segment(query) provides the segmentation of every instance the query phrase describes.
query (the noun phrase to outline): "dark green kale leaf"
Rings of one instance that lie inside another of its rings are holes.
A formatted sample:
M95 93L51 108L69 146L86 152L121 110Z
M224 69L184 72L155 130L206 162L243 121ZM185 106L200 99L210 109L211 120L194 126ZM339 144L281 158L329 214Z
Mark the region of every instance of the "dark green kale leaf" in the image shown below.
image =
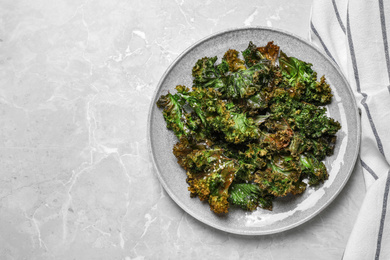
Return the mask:
M169 93L161 96L156 103L159 108L163 108L163 115L167 124L167 128L173 130L176 136L180 138L183 135L187 135L189 132L189 128L185 121L186 121L185 112L183 109L183 103L178 95L173 95Z
M314 156L308 155L309 156L301 155L300 158L300 162L301 164L303 177L307 177L309 181L309 185L314 186L324 182L324 181L328 179L329 176L326 168L324 163L321 161L317 160Z
M331 136L336 134L341 127L339 123L326 115L326 109L306 102L297 100L294 98L290 98L287 91L281 90L283 91L279 91L278 95L274 95L270 109L272 114L272 118L279 120L283 118L287 120L288 124L292 127L293 130L297 131L307 138L319 138L323 136Z
M219 65L214 65L217 60L217 56L213 57L205 57L198 60L192 70L193 82L193 87L212 88L218 90L226 88L226 84L224 75L228 72L229 66L227 62L223 60Z
M299 161L295 158L291 156L274 155L270 161L265 169L260 170L256 172L255 177L255 182L259 184L260 188L277 197L281 197L285 196L290 193L294 195L302 193L306 188L306 184L302 180L301 174L302 170Z
M272 210L272 204L273 196L266 193L256 184L250 183L237 183L231 185L230 190L230 196L228 200L229 202L242 208L245 210L252 211L259 207L270 210Z
M270 61L272 65L276 65L275 64L278 58L279 50L279 46L278 46L272 43L274 42L268 42L267 46L261 47L257 47L253 42L249 42L249 44L247 48L242 52L245 62L245 64L249 67L251 67L261 61L266 60Z
M281 52L279 57L280 69L288 84L292 87L288 90L298 96L296 98L306 102L311 103L318 105L324 105L329 104L333 96L329 84L327 84L324 76L321 77L320 81L317 81L317 74L312 68L312 64L302 61L294 57L288 57L285 53Z

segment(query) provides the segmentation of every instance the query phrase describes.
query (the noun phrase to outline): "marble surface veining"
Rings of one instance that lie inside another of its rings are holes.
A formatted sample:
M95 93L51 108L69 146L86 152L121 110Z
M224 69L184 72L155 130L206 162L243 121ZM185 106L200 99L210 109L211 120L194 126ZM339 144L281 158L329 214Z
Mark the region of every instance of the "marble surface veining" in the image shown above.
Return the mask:
M308 39L311 0L244 1L132 0L1 0L0 6L0 259L263 259L340 259L364 195L364 184L359 172L355 172L338 198L318 216L298 228L275 235L255 237L232 235L210 228L187 214L173 202L161 186L155 174L147 148L147 119L150 102L159 80L171 62L190 45L212 33L234 27L253 26L270 26L288 31Z

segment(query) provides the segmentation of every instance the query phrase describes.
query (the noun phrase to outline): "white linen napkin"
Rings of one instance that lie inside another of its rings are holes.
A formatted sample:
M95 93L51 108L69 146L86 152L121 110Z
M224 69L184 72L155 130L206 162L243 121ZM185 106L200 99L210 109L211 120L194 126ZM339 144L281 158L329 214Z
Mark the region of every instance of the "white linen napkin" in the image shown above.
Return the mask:
M390 1L380 0L313 0L310 27L310 38L312 43L323 49L326 54L337 63L348 80L356 98L357 103L361 111L362 136L359 162L362 166L366 187L366 195L352 232L350 236L343 256L343 260L376 259L390 259L390 202L389 198L390 176L389 172L390 152L390 58L389 54L390 28Z

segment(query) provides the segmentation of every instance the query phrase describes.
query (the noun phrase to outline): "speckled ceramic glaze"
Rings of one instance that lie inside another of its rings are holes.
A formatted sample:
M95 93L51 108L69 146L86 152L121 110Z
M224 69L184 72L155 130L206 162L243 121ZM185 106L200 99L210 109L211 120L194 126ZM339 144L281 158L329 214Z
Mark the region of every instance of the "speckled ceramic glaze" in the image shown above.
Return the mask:
M297 226L307 221L315 216L332 202L342 189L348 180L354 167L358 153L360 141L360 128L358 110L351 90L347 82L336 65L319 50L298 37L275 29L258 27L251 28L247 28L229 30L212 35L196 43L179 56L162 77L151 104L148 123L148 134L150 151L156 170L157 175L162 185L174 201L185 211L200 221L215 228L232 233L246 235L262 235L280 232ZM289 196L275 201L273 211L259 209L253 212L247 212L232 207L226 216L219 216L210 211L209 205L196 198L190 198L187 188L185 171L177 164L176 159L172 153L172 147L178 141L173 133L167 129L161 111L155 104L158 98L169 91L173 92L176 85L184 85L191 87L192 78L191 69L197 60L205 56L217 56L221 58L227 49L231 48L241 51L248 46L249 41L253 41L258 46L266 45L271 40L287 54L313 64L313 69L318 72L318 76L325 75L332 88L334 96L333 102L327 107L329 115L341 123L342 128L338 133L338 138L334 154L325 161L330 177L324 184L317 188L308 188L304 194L295 197Z

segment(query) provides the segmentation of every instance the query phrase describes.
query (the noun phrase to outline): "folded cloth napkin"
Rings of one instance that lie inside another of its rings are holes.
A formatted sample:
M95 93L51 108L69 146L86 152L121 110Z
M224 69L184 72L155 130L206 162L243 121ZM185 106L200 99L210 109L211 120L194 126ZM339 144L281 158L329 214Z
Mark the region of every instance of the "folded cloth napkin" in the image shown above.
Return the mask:
M390 178L389 168L390 158L390 60L389 53L390 31L390 1L378 0L313 0L310 24L310 38L313 44L321 48L333 60L337 63L349 82L361 112L362 133L359 163L362 167L366 186L366 195L346 247L343 258L347 260L370 259L390 259L390 200L389 196Z

